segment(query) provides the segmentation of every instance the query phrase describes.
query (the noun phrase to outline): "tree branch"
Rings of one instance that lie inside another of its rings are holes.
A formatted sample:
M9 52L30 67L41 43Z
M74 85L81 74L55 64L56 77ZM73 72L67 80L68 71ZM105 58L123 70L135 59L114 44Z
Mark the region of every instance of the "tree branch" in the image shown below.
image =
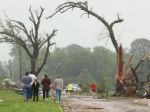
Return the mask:
M31 56L31 54L26 44L25 45L26 41L27 40L22 40L21 37L20 37L14 33L12 34L11 32L5 31L1 31L0 34L5 36L2 38L2 41L8 42L12 42L12 44L17 44L18 43L25 49L29 56Z
M118 52L118 44L115 38L115 36L112 28L114 24L118 23L123 22L123 19L120 19L118 15L118 19L114 21L110 24L102 17L94 12L92 11L92 7L90 10L88 7L88 3L86 2L66 2L62 4L57 7L54 13L46 18L47 19L48 19L54 16L58 13L63 13L69 10L70 9L72 9L77 8L86 12L87 15L88 13L88 18L90 14L91 15L96 18L101 22L102 22L107 29L109 33L109 35L111 39L113 45L114 45L116 52Z
M15 27L23 31L30 41L31 41L32 45L34 44L32 37L32 35L28 33L28 31L24 24L24 23L14 20L11 20L11 21L16 23ZM18 24L18 25L17 26L17 24Z
M36 24L36 22L31 9L31 5L29 9L30 14L29 19L35 26Z
M37 73L39 73L45 64L49 53L49 50L50 46L54 45L56 43L51 43L50 41L52 37L56 35L57 30L53 30L53 32L49 35L50 34L46 34L47 38L47 42L46 40L47 44L47 46L45 55L44 60L40 67L38 68ZM41 44L41 46L42 46L42 45Z
M54 31L50 34L46 34L47 39L43 40L39 46L40 49L46 42L51 40L52 37L56 35L57 30L52 30ZM55 44L57 43L53 43L52 45Z
M122 18L121 20L118 14L118 17L117 15L118 19L114 21L110 24L111 29L112 28L114 24L119 23L124 21Z

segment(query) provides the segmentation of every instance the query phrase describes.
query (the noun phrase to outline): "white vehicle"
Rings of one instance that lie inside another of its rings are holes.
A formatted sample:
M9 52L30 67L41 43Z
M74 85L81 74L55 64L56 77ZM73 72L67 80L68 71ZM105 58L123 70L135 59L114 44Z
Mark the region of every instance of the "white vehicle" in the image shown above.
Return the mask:
M4 79L2 83L5 87L6 83L7 83L12 86L16 85L16 84L13 80L9 79Z
M78 84L72 84L72 88L73 92L77 92L82 90L81 89ZM67 85L66 87L66 93L67 91Z

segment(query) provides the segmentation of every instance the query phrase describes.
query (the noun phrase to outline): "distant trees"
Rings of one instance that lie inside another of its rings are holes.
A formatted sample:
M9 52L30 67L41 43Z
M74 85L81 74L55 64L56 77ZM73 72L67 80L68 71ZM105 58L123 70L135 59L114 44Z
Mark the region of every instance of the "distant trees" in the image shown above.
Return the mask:
M94 80L99 82L100 81L104 79L104 77L110 77L107 79L110 79L109 82L113 83L115 71L115 59L114 61L115 55L116 54L107 49L103 47L95 47L92 51L91 49L82 47L78 45L73 44L63 48L58 48L53 52L51 52L51 54L47 61L47 62L43 70L45 72L49 73L51 76L52 77L60 73L65 79L66 82L73 82L78 83L76 82L81 82L85 83L90 82Z
M113 52L105 48L106 47L97 46L92 49L83 47L75 44L73 44L62 48L55 48L55 50L49 54L52 54L48 56L47 62L41 72L41 74L48 73L52 79L56 77L56 75L61 74L63 78L65 78L66 83L67 82L73 82L77 83L78 81L80 82L87 83L96 80L100 85L102 84L112 87L110 88L114 87L114 75L116 70L116 66L114 66L116 62L115 60L116 54ZM13 68L13 76L16 76L18 71L18 57L19 55L17 51L17 46L14 46L10 53L13 58L12 62ZM26 53L22 50L22 71L24 71L30 67L30 62ZM125 53L124 57L125 59L126 65L128 62L130 57L130 53ZM143 79L145 79L148 72L147 65L145 65L146 63L142 66L144 67L144 72L146 72L146 75L142 75ZM40 52L45 52L46 49L42 48ZM39 56L42 61L43 57L42 53ZM139 48L139 44L135 47Z
M73 44L63 48L56 48L53 52L49 53L52 55L49 55L46 63L44 67L40 73L39 78L45 73L48 73L49 75L52 79L56 77L59 73L65 80L65 82L72 82L77 83L79 82L84 83L88 83L94 80L98 82L100 82L105 79L109 79L110 86L112 87L114 82L115 66L114 67L115 63L114 57L115 59L115 53L103 47L96 47L92 49L83 47L75 44ZM18 72L18 52L16 51L17 46L14 46L14 47L11 52L11 56L13 57L12 64L13 65L14 65L12 69L12 73L15 78L17 78ZM22 62L21 60L22 66L22 71L23 71L27 70L30 66L30 62L26 53L22 51ZM41 54L38 56L42 59L44 56ZM43 52L46 50L44 49L43 48L41 52Z
M0 77L3 77L4 76L4 72L2 63L0 61Z
M17 77L15 78L19 80L21 75L24 75L24 74L26 71L31 69L30 58L29 57L23 48L20 48L20 52L19 51L19 46L17 45L13 45L9 54L12 58L11 63L13 63L11 64L16 66L13 66L12 67L12 71L13 77ZM21 60L19 60L20 58L20 54L21 56ZM21 73L20 75L20 70L21 69ZM21 64L21 68L20 68L20 64ZM20 53L21 52L21 55Z
M13 44L17 44L22 47L28 56L30 60L30 70L36 72L36 75L38 75L44 66L46 62L47 58L49 54L49 49L54 43L51 42L52 36L53 38L56 34L56 31L58 30L54 30L50 33L47 33L43 35L39 33L41 32L38 30L40 29L41 21L41 19L43 15L44 9L42 8L41 7L39 13L36 9L35 14L35 16L31 9L31 7L30 6L29 12L30 14L29 18L31 25L30 27L26 27L29 25L26 25L22 22L15 20L10 20L6 21L6 24L1 24L0 29L0 33L2 37L0 38L0 42L7 42ZM37 65L40 52L43 47L47 48L46 49L44 53L43 51L43 59L41 63Z
M0 79L3 78L1 79L8 77L10 77L10 73L9 75L8 71L9 73L7 63L4 63L0 62Z
M130 53L136 56L136 58L140 59L148 53L150 53L150 40L143 38L138 39L134 40L131 44L131 48Z

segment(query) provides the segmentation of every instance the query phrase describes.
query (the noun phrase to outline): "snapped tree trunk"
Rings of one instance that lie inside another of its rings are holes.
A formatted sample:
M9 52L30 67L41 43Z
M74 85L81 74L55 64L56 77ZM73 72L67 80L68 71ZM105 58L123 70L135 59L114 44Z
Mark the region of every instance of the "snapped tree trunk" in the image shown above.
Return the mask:
M116 61L117 59L117 63L116 66L117 64L116 77L116 88L115 93L116 95L120 95L125 94L124 85L124 55L122 47L122 45L121 44L118 48L117 57Z

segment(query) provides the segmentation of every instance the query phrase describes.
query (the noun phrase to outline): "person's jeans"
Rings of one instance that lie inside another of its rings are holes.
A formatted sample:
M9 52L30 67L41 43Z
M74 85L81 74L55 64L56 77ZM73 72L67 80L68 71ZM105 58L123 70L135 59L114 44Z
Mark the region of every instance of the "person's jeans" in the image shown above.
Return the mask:
M30 92L30 99L32 99L33 91L33 89L31 85Z
M23 94L25 98L25 100L28 100L30 97L30 93L31 89L30 91L31 87L23 87Z
M61 89L56 89L56 101L60 102L61 100Z

